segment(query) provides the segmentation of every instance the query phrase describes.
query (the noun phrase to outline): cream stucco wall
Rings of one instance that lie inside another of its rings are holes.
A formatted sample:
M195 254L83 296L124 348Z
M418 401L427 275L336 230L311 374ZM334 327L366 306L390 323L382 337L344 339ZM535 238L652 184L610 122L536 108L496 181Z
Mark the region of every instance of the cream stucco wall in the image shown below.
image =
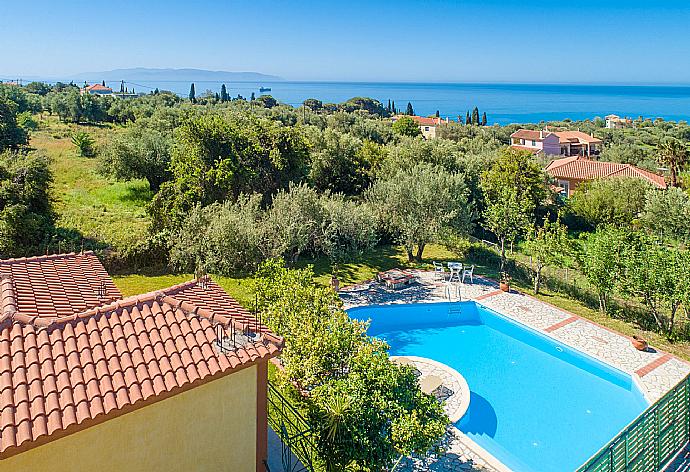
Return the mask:
M134 472L141 471L188 472L197 471L256 472L256 416L257 366L252 366L245 369L174 396L1 461L0 472L106 472L115 471Z

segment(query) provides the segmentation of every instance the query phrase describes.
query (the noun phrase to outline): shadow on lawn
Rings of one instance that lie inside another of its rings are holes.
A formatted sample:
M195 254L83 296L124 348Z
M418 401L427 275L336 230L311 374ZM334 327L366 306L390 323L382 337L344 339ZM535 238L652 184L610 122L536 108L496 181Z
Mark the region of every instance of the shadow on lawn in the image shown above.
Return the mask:
M155 193L150 190L147 186L130 186L124 194L119 197L119 201L120 200L124 202L129 202L141 205L149 204Z

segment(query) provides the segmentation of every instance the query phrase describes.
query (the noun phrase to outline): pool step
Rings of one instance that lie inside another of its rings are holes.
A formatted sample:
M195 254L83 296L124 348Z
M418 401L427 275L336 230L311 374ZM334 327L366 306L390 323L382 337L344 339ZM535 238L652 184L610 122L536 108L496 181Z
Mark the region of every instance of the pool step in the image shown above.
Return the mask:
M462 310L463 311L461 307L453 307L448 309L448 316L454 315L458 315L462 314Z

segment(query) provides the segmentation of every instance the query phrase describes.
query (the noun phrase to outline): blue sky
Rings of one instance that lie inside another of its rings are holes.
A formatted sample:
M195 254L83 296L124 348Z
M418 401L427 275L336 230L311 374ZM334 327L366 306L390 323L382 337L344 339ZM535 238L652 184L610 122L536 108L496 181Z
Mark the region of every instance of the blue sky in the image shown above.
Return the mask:
M318 1L148 0L114 2L35 0L0 2L0 79L22 76L63 77L73 73L133 67L188 67L218 70L263 72L295 80L502 82L669 83L690 84L690 2L671 0L552 1L516 0L431 1L419 0Z

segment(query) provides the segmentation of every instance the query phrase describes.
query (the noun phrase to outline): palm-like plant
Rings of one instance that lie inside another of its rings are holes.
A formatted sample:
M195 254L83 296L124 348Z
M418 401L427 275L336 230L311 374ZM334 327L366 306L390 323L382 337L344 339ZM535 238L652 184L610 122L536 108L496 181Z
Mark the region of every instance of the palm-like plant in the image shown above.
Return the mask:
M94 154L94 146L95 142L93 138L86 132L80 131L72 135L71 139L72 143L77 149L78 155L84 157L92 157Z
M657 158L659 163L667 167L670 172L670 185L674 187L678 187L678 173L687 165L689 156L687 145L679 140L674 138L667 138L659 143L657 147Z

